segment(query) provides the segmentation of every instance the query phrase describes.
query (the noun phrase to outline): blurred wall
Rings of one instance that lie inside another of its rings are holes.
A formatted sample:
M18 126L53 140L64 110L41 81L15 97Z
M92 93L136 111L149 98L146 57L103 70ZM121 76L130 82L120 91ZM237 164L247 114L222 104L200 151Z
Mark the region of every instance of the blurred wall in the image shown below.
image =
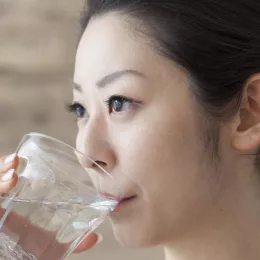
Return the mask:
M72 117L65 112L64 103L71 100L71 90L74 60L77 36L78 20L83 0L0 0L0 156L13 152L22 136L29 132L41 132L58 138L73 145L76 132L75 124ZM133 250L121 248L111 234L109 223L105 223L99 229L104 236L104 241L88 252L70 258L75 260L92 259L120 260L147 259L153 260L162 259L162 253L159 249L147 250Z

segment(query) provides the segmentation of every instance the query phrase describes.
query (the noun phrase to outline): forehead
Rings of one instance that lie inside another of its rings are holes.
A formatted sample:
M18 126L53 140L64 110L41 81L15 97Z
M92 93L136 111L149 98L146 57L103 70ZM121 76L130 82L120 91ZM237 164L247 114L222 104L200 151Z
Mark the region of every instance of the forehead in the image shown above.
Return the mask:
M75 73L74 77L76 82L80 84L82 82L90 78L97 79L102 76L118 70L127 69L143 70L148 67L147 59L151 59L154 54L152 49L145 42L145 36L142 37L137 34L129 22L122 15L116 14L108 14L100 17L94 18L90 22L83 35L77 50L75 69Z

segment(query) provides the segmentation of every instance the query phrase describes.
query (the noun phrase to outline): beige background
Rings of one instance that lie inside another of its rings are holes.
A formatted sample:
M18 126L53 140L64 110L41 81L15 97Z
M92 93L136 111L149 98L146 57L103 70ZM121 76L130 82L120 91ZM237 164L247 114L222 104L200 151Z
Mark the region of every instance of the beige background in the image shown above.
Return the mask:
M76 44L79 14L83 3L82 0L0 0L0 156L14 151L18 142L25 133L33 131L49 134L73 145L76 131L72 116L67 114L64 109L64 103L70 101L74 59ZM92 259L116 260L121 259L128 260L137 259L162 259L162 253L160 249L134 250L121 248L113 238L109 223L105 223L98 229L104 236L104 241L93 249L83 254L70 257L75 260Z

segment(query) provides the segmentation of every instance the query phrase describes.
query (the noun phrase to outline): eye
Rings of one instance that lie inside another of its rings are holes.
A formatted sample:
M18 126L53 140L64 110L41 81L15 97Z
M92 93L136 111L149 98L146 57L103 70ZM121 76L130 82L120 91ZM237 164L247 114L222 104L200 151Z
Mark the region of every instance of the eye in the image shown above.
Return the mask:
M122 96L112 96L107 100L105 101L108 107L109 111L109 113L119 113L129 108L129 107L133 102L133 100Z
M84 117L86 113L86 109L80 104L76 102L75 103L68 105L67 106L67 110L72 113L76 115L78 119L79 118L83 118Z

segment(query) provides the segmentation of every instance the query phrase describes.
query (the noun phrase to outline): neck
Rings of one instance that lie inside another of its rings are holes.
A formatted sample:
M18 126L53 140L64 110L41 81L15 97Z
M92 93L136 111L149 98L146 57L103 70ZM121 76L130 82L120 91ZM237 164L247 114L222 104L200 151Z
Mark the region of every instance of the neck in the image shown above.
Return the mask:
M219 207L216 211L211 213L207 218L209 221L203 219L202 223L200 223L184 237L173 240L168 243L164 246L166 260L245 260L253 260L260 259L260 201L248 202L240 193L240 199L236 200L233 200L233 204L229 203L224 207Z
M250 236L244 237L242 232L239 234L233 235L231 236L220 230L212 230L211 235L201 234L194 238L179 244L175 245L169 245L165 246L165 259L168 260L234 260L253 260L260 259L260 253L259 244L260 240L259 231L258 229L258 234L253 234Z

